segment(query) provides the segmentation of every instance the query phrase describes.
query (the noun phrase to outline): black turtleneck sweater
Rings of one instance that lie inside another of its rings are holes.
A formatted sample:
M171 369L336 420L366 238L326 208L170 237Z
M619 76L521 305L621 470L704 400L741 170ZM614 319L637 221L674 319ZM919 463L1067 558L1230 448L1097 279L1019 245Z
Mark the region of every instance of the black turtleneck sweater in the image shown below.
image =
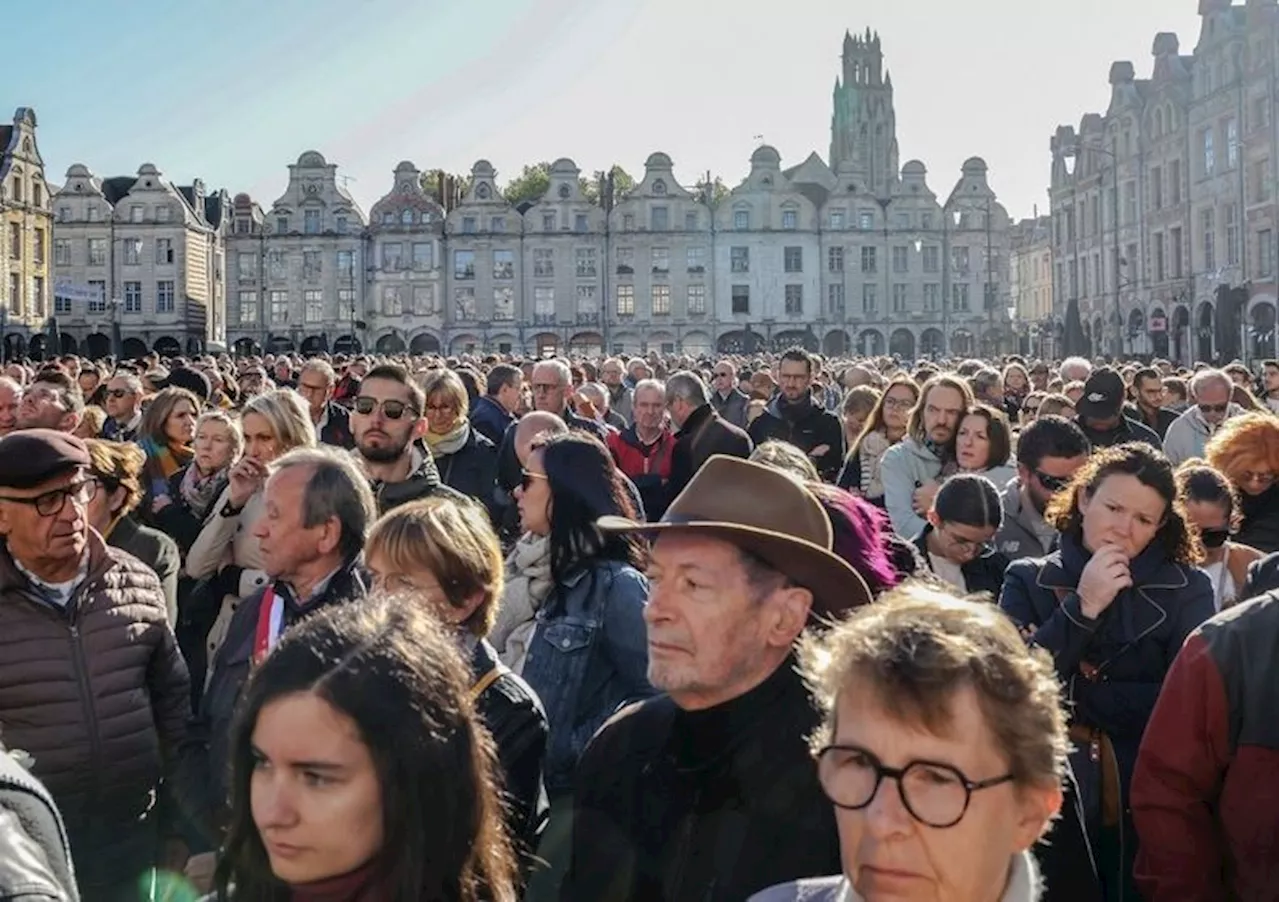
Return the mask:
M759 686L734 699L704 711L682 711L665 695L633 706L600 732L585 752L577 773L571 866L562 888L561 902L739 902L763 888L793 879L840 873L840 858L832 804L823 796L806 740L821 719L789 659Z

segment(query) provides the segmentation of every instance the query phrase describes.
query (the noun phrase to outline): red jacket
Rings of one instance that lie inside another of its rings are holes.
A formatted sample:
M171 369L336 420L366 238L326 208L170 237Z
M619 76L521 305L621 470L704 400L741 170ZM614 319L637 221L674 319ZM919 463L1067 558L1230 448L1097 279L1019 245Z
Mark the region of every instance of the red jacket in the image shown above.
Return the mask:
M1134 876L1145 898L1154 902L1209 902L1276 898L1278 839L1277 745L1280 668L1277 663L1280 598L1275 592L1225 610L1192 632L1169 671L1141 742L1130 798L1139 844Z
M664 429L659 438L654 444L646 446L640 441L634 425L620 432L611 433L608 437L607 444L620 470L634 481L646 476L655 476L664 481L670 477L672 452L675 444L674 436Z

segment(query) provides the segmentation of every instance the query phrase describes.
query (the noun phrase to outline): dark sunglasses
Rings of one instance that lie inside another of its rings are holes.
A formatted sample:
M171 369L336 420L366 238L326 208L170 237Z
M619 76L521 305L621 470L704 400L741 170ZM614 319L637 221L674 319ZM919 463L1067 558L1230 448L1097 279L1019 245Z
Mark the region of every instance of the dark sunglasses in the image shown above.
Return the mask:
M1220 529L1209 529L1201 531L1201 539L1205 547L1210 548L1218 548L1222 546L1227 542L1231 535L1231 531L1225 527Z
M544 474L535 473L522 469L521 474L521 487L523 491L528 491L535 480L541 480L546 481L550 478Z
M1070 482L1070 477L1058 477L1047 474L1037 470L1032 470L1036 478L1047 490L1054 492L1060 491L1063 488Z
M106 391L106 396L117 399L133 394L130 390L124 389L110 389Z
M417 416L420 412L405 402L393 399L383 401L367 396L360 396L355 399L354 408L357 413L366 416L373 414L380 407L383 413L388 419L399 420L407 411Z
M1202 414L1221 414L1226 412L1228 408L1227 402L1220 404L1196 404Z

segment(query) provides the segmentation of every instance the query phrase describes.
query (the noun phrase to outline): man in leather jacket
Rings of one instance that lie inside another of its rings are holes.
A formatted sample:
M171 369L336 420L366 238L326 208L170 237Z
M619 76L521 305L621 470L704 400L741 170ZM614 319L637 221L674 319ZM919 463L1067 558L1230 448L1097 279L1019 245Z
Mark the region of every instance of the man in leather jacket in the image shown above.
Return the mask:
M30 902L78 902L79 898L75 882L69 844L60 813L48 791L19 761L27 754L21 751L9 752L0 744L0 899L21 899Z

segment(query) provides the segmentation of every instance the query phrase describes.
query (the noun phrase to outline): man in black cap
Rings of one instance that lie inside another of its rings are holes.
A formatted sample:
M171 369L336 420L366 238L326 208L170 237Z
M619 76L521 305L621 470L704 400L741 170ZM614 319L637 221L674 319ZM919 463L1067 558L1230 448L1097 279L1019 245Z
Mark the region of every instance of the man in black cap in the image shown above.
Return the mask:
M865 581L844 560L832 553L833 531L823 507L803 485L785 473L734 457L713 455L656 524L605 518L598 523L606 531L654 532L649 598L645 611L651 684L667 694L627 707L598 733L583 754L576 779L571 860L560 902L680 900L738 902L774 883L840 869L833 808L823 795L806 741L821 719L795 668L792 645L814 615L833 616L871 600Z
M1121 375L1107 366L1092 372L1085 383L1083 394L1077 404L1078 423L1094 449L1109 447L1135 441L1145 442L1160 450L1161 441L1158 435L1148 426L1124 416L1125 386Z
M65 818L82 898L107 901L139 899L138 884L156 864L166 805L155 802L166 774L174 774L184 746L189 707L188 674L167 618L164 595L155 572L126 553L110 547L89 526L87 507L98 487L87 475L90 457L80 438L38 427L0 438L0 696L0 721L7 747L24 751L32 759L31 772L49 788Z

